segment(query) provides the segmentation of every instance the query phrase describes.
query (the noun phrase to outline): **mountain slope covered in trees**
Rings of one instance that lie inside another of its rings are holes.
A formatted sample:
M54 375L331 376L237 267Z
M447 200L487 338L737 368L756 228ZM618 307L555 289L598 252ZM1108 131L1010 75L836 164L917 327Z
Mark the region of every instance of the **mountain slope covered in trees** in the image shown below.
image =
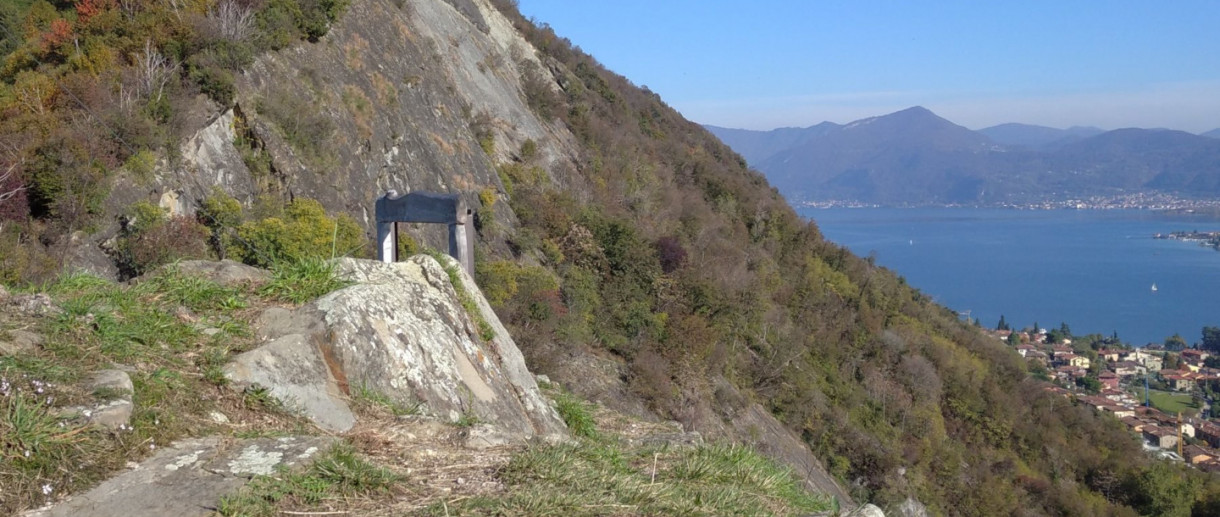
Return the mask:
M681 117L657 95L606 69L552 29L523 18L509 1L371 0L234 0L158 3L98 0L52 3L41 0L4 5L7 56L0 74L0 161L11 197L0 208L0 280L12 286L35 284L81 256L104 257L135 273L181 256L225 254L253 262L270 259L240 249L277 228L312 238L332 230L287 201L311 198L369 235L372 200L387 188L454 191L478 211L478 281L535 369L587 397L648 417L675 420L712 438L748 442L811 471L765 427L773 416L858 500L892 507L912 496L939 513L955 515L1183 515L1213 507L1220 493L1208 477L1151 460L1118 422L1046 391L1009 347L980 333L892 273L822 238L815 223L801 219L762 175L705 129ZM899 131L915 123L926 145L947 156L970 157L993 152L987 139L916 109L897 118L827 129L842 133L824 153L860 153L853 131ZM909 184L884 176L869 184L836 175L826 179L848 190L904 188ZM209 148L238 157L220 176L204 157ZM903 161L908 150L892 146L881 159ZM407 229L415 242L430 243L426 228ZM970 174L945 175L969 190ZM157 206L175 209L170 218L158 220ZM353 236L352 253L369 254Z

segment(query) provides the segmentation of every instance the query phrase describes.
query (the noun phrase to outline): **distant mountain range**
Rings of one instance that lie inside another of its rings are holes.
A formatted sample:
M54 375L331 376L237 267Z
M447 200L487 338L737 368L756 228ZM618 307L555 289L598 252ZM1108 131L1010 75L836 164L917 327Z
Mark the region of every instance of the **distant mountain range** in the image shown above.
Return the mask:
M1220 129L1200 135L1166 129L1124 129L1109 131L1091 127L1056 128L1019 124L1004 124L974 131L955 124L920 106L890 114L860 120L843 125L827 122L809 127L757 131L704 126L767 176L770 182L792 201L846 201L886 205L995 204L1161 192L1189 198L1220 196Z

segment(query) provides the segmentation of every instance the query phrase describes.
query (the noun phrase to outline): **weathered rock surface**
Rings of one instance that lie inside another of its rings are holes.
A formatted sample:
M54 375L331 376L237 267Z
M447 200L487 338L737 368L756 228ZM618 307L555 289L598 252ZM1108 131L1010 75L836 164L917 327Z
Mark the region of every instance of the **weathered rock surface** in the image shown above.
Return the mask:
M231 260L212 261L198 260L179 261L175 266L180 273L185 275L201 277L227 287L237 287L243 285L261 285L271 280L271 273L266 270L250 266Z
M224 368L226 376L234 382L235 386L244 388L257 385L269 389L270 394L290 408L301 412L322 428L331 431L344 431L350 429L356 420L346 400L349 395L329 367L318 342L319 335L290 334L280 337L257 349L240 355Z
M0 332L0 355L9 355L29 351L41 345L46 339L40 334L18 329Z
M896 509L892 509L891 514L895 517L929 517L928 509L920 502L912 498L908 498L896 507Z
M885 517L885 513L878 507L872 504L866 504L852 511L847 515L850 517Z
M421 403L425 411L453 422L465 418L488 424L492 428L479 430L470 445L488 447L535 438L558 439L566 435L565 427L539 390L518 349L468 275L458 271L482 318L493 328L495 338L483 343L473 319L468 315L442 266L428 256L416 256L403 262L388 264L367 260L343 259L335 262L339 275L355 283L293 311L270 310L259 319L256 332L269 343L237 357L225 370L237 388L257 383L268 388L273 396L302 411L322 428L339 431L349 429L355 421L346 402L356 388L382 393L403 404Z
M62 313L62 309L57 306L48 294L42 293L25 295L10 295L7 300L7 310L11 310L15 314L31 317L46 316L53 316Z
M205 516L212 515L221 497L237 490L253 476L272 474L278 466L294 466L302 464L334 443L335 439L326 437L298 437L264 438L232 441L217 437L184 440L162 450L136 467L104 482L90 491L74 496L51 507L26 513L26 517L72 517Z
M107 395L107 399L100 402L83 413L90 422L111 429L118 429L128 425L134 409L133 399L134 387L129 375L121 370L108 369L95 372L86 386L90 391L96 393L103 392Z

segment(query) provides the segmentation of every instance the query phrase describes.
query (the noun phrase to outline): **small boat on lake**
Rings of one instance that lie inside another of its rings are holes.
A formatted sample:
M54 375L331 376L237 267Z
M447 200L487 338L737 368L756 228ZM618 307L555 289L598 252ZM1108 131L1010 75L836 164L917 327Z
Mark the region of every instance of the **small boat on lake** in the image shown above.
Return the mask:
M1158 290L1158 288L1156 284L1154 282L1151 287L1151 291L1153 292L1157 292Z

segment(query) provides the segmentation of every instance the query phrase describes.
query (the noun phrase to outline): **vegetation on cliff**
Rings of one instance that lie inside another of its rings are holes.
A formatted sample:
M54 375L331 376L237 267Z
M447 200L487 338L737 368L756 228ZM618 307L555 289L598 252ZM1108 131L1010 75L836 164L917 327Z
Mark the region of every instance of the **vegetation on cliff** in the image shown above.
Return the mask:
M1149 459L1119 423L1050 393L1029 376L1021 359L909 286L899 276L822 239L815 223L803 220L739 156L649 92L608 71L565 39L521 17L509 1L498 6L542 55L549 71L523 63L522 94L540 119L569 129L580 145L578 171L550 171L530 141L499 166L501 190L478 194L488 208L503 194L517 219L512 224L480 219L486 242L508 241L478 261L478 281L536 369L549 373L563 369L565 357L606 357L623 365L629 391L656 413L695 428L714 428L757 401L797 433L856 498L886 506L912 496L944 514L1185 515L1217 506L1220 490L1208 477ZM232 101L232 75L260 52L321 36L343 6L337 2L290 0L149 3L108 0L51 3L40 0L0 6L6 56L0 76L0 193L16 192L0 206L0 280L10 285L35 283L53 275L56 263L43 248L73 231L95 229L114 176L140 181L160 156L173 161L186 99L201 91L222 104ZM176 257L159 253L167 242L206 255L229 254L255 263L275 260L232 248L243 241L276 240L280 257L349 235L351 248L359 245L348 224L324 217L304 200L241 213L220 195L204 203L202 220L161 219L152 207L135 207L117 248L137 272ZM587 452L550 449L536 454L567 455L565 461L591 462ZM497 149L493 133L477 137L485 150ZM73 318L65 332L92 333Z

